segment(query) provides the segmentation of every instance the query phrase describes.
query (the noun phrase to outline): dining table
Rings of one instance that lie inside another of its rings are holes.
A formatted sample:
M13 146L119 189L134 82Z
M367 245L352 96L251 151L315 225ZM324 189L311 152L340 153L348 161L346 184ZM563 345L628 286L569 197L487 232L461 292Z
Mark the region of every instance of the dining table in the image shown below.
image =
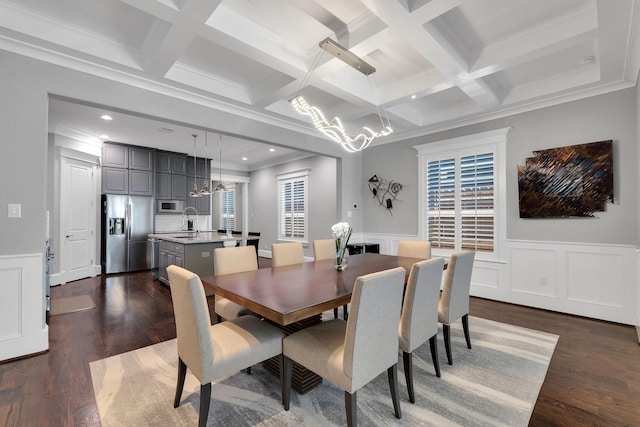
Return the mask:
M337 270L333 259L315 261L286 266L265 268L247 272L205 277L200 278L204 287L218 295L228 299L247 308L256 315L280 327L287 335L321 322L323 312L349 303L356 279L360 276L397 267L404 267L407 277L412 266L422 259L370 253L349 256L347 268L341 272ZM298 364L293 364L292 387L302 395L322 383L322 378ZM273 358L265 362L264 367L275 375L279 375L279 358Z

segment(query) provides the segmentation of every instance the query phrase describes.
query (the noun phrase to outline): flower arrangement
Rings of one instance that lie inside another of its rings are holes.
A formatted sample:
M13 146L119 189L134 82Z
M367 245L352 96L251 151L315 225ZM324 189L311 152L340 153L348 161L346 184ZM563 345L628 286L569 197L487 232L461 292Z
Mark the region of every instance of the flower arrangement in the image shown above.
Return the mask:
M352 229L347 222L339 222L331 227L333 236L335 240L336 248L336 269L340 271L344 270L347 267L344 263L345 259L344 259L347 249L347 245L352 232Z

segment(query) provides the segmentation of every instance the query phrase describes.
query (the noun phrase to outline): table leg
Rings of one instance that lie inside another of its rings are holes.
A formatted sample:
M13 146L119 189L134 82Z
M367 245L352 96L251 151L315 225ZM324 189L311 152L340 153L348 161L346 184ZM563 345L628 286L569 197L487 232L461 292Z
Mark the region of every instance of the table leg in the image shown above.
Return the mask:
M294 362L292 369L292 388L300 394L304 394L313 389L322 383L322 378L306 368ZM287 335L314 325L321 323L321 314L289 325L283 326L276 325ZM263 365L266 370L279 377L280 368L279 363L279 357L274 357L263 362Z

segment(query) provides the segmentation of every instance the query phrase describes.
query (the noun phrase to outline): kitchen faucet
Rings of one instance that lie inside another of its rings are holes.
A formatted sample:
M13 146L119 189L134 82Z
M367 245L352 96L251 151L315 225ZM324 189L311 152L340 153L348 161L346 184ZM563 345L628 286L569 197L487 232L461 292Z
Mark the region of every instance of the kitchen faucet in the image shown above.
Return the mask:
M197 235L199 233L198 222L198 212L194 207L190 206L187 207L182 210L182 217L183 227L186 219L187 223L189 220L189 215L188 211L191 210L195 212L196 217L195 230L194 230Z

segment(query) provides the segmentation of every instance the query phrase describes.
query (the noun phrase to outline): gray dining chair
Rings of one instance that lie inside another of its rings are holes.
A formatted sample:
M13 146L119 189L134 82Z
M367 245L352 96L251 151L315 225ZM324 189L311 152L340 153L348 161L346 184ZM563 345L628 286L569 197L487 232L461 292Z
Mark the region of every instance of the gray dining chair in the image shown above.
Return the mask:
M206 426L209 412L211 393L211 382L216 379L228 376L272 357L280 356L282 367L282 341L284 334L279 328L254 316L243 316L233 320L211 325L208 305L201 281L196 274L172 264L167 268L174 311L176 328L178 357L178 373L176 391L174 401L174 408L179 407L188 367L200 383L199 427ZM281 369L281 383L283 373Z
M436 376L441 377L437 349L438 315L438 306L444 259L439 257L418 262L413 265L410 272L405 291L398 333L399 339L399 347L402 352L405 376L410 403L415 403L415 396L413 384L413 365L412 358L413 352L428 340L430 345L432 359Z
M412 241L402 240L398 242L397 256L406 257L425 259L431 259L431 246L430 242L424 241Z
M468 349L472 348L470 339L468 319L470 285L475 253L471 251L465 251L451 256L449 260L438 308L438 321L443 324L443 332L445 347L449 365L452 365L452 361L450 333L450 324L454 322L458 319L461 319L464 333Z
M272 244L272 267L278 267L303 263L304 261L304 253L302 243L298 242L292 242L288 243L276 243Z
M214 251L214 276L251 271L258 270L257 260L254 246L240 246L236 247L216 248ZM248 309L223 297L216 295L214 308L219 323L222 319L231 320L243 315L252 313Z
M333 259L334 261L336 258L336 243L334 239L321 239L319 240L314 240L313 242L314 260L318 261L319 260ZM346 304L343 307L343 318L346 320L348 317L348 308ZM334 310L334 318L338 318L338 309L337 306Z
M354 285L351 303L351 314L347 321L336 319L321 323L291 334L283 340L284 368L284 376L283 401L285 410L289 410L292 372L292 361L305 367L344 390L347 424L354 427L357 423L357 391L386 370L388 378L396 418L401 418L401 411L398 399L397 365L398 359L398 339L397 332L404 286L405 270L401 267L365 275L357 278Z

